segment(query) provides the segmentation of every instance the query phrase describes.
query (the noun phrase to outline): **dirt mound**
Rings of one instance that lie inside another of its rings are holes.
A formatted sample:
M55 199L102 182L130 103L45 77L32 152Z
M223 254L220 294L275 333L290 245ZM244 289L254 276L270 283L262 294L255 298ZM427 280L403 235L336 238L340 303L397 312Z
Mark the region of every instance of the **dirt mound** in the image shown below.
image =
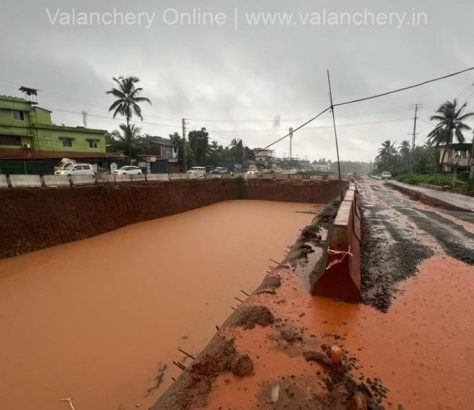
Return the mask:
M276 293L276 289L280 287L281 285L281 279L279 275L269 275L264 278L264 279L261 284L255 291L256 294L268 293L269 294L274 294Z
M216 335L211 341L204 351L198 356L188 369L184 371L176 381L159 399L151 408L151 410L166 410L187 409L199 407L204 407L207 403L207 398L212 388L212 384L220 373L229 371L240 377L244 377L253 373L253 363L249 355L238 353L235 348L233 340L229 340L220 335Z
M238 308L229 318L226 322L226 324L232 327L242 327L247 330L248 329L253 329L257 324L264 327L274 323L275 319L273 315L269 309L265 306L253 305L245 305Z

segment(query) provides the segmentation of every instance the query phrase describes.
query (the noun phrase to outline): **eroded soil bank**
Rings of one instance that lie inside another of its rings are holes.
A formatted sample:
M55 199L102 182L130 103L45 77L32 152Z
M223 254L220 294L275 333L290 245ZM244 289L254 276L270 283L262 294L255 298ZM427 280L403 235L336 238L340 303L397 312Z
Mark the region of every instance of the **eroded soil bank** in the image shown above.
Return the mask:
M171 362L175 360L189 365L177 348L195 355L201 350L239 301L233 297L246 298L240 290L250 293L260 284L271 259L283 260L286 245L292 244L298 235L298 229L307 225L319 209L316 205L262 201L227 201L187 212L133 225L91 238L0 261L0 383L1 409L20 410L32 408L44 410L69 410L68 404L60 399L71 398L76 409L119 410L149 407L180 372ZM155 377L163 364L167 366L162 386L154 391ZM132 201L132 205L144 199L140 195ZM110 202L110 210L121 205ZM94 205L85 203L86 210Z
M99 185L75 188L47 189L8 189L0 190L0 224L2 231L0 238L0 258L21 254L26 252L90 237L134 223L176 214L226 200L241 199L252 199L325 204L338 197L346 183L337 181L250 180L236 179L217 179L147 183L131 183Z

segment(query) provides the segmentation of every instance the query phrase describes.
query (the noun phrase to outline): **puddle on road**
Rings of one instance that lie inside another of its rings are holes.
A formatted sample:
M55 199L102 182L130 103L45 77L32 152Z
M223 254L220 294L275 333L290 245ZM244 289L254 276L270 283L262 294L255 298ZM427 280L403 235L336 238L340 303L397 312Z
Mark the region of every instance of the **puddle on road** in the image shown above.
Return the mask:
M149 407L179 371L171 364L171 360L182 360L178 347L196 355L215 332L215 328L232 312L230 308L236 302L233 296L242 297L240 289L249 292L260 284L271 259L282 260L286 246L293 243L298 235L298 229L308 224L315 216L308 212L320 210L316 205L259 201L228 201L181 214L133 225L92 238L0 261L0 361L2 368L0 375L1 407L11 410L35 409L68 410L68 404L60 399L72 398L76 410L133 409L139 401L141 409ZM155 377L162 363L168 364L164 386L145 399L146 390L153 386Z

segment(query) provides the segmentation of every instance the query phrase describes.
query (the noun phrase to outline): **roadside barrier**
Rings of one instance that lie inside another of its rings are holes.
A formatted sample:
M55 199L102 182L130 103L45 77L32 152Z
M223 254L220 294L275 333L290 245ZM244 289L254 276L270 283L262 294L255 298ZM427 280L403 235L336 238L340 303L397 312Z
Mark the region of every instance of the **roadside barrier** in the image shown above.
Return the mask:
M242 178L254 180L316 180L323 181L328 180L327 176L307 176L292 174L283 174L271 173L259 175L255 174L233 173L235 174L207 174L202 176L198 176L194 174L178 173L166 174L118 175L99 173L95 176L89 175L76 175L72 176L60 175L26 175L14 174L8 175L0 174L0 189L5 188L44 187L52 188L59 187L69 187L99 184L130 182L149 182L199 179L227 179ZM331 180L336 180L332 177Z
M0 188L8 188L9 186L8 181L6 175L0 175Z
M169 175L167 174L147 174L146 176L146 180L151 182L152 181L169 181Z
M130 180L133 181L146 181L146 176L142 174L132 175L134 174L130 175Z
M72 184L71 183L69 176L65 175L44 175L43 178L43 182L44 186L49 187L68 187Z
M10 181L10 185L12 188L35 187L41 187L42 185L41 179L39 175L22 175L17 174L13 175L10 175L9 179Z
M314 284L312 290L312 294L342 300L353 303L360 303L361 295L360 290L361 286L360 265L361 218L360 211L357 202L357 193L354 184L350 184L349 188L346 192L333 224L328 231L328 241L327 258L324 271Z
M93 175L73 175L71 178L73 186L74 185L90 185L95 183L95 176Z

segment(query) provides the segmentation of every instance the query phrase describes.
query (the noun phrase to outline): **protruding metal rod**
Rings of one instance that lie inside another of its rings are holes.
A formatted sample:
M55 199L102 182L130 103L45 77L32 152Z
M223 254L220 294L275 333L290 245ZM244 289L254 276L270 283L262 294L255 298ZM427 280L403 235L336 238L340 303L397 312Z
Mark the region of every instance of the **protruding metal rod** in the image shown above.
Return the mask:
M178 348L179 351L185 355L193 360L196 358L192 355L186 352L180 348Z

